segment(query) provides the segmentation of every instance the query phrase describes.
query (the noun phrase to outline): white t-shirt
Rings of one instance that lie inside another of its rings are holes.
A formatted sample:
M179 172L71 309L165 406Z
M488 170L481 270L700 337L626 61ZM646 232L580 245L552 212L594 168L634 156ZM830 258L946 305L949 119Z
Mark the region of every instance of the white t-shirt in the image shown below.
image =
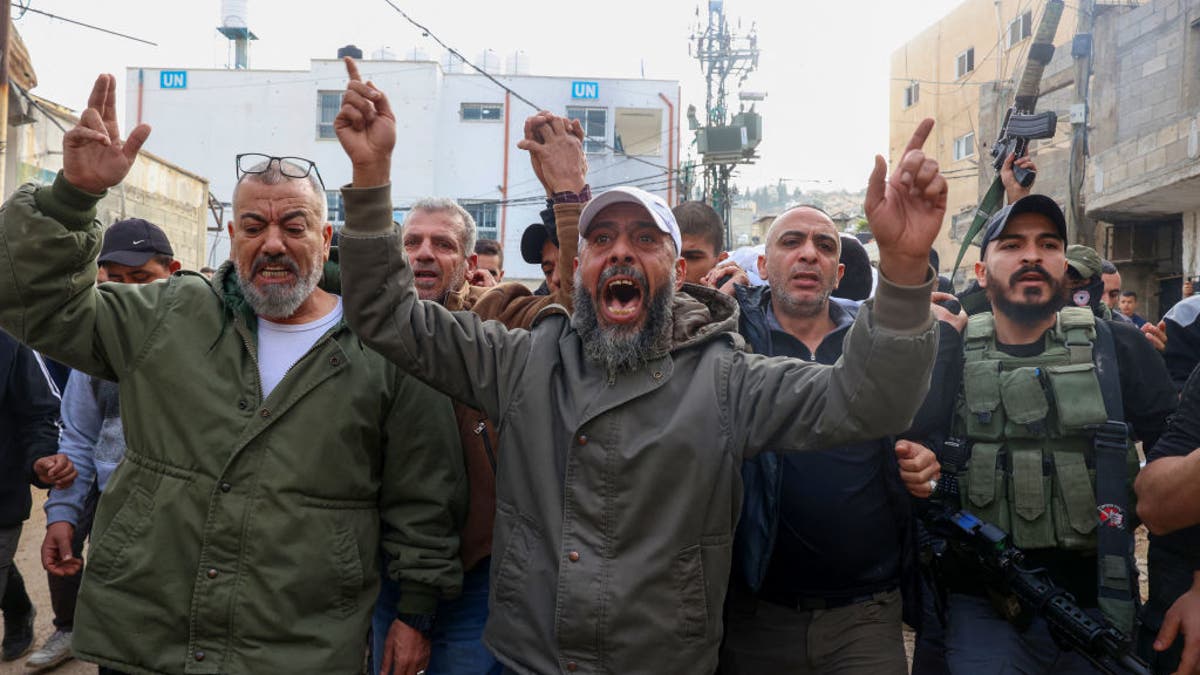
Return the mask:
M337 296L337 304L327 315L313 321L301 324L282 324L269 321L259 317L257 323L258 359L264 400L283 378L289 369L308 352L317 341L335 324L343 317L343 304L340 296Z

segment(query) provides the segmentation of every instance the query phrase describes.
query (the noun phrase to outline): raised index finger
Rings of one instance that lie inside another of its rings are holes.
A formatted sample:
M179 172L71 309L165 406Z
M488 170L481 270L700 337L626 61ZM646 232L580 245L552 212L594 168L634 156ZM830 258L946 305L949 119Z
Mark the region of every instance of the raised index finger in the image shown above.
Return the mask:
M342 58L346 65L349 78L352 81L362 82L362 79L356 64L353 58L349 56L346 56Z
M906 154L910 151L916 149L921 149L928 137L934 125L934 120L931 118L925 118L918 126L905 149L904 154Z

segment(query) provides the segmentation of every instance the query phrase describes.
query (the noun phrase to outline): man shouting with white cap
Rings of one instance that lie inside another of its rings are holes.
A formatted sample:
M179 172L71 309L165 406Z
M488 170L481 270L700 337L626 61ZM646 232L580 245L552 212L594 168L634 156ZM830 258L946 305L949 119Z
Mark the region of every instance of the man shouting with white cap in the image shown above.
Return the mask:
M529 330L515 330L418 299L400 233L392 222L389 180L396 122L384 93L352 76L335 127L354 168L352 185L344 190L347 218L342 240L343 288L347 317L362 339L412 374L501 423L491 607L484 640L506 666L516 673L703 673L715 670L734 529L741 504L741 461L767 447L803 451L905 430L927 388L936 342L929 306L933 280L927 256L945 211L946 182L920 149L933 123L923 122L890 180L883 158L876 158L865 209L881 248L881 281L873 306L861 312L847 339L844 359L834 366L747 354L741 348L733 300L710 289L679 290L685 275L678 227L666 202L635 187L612 190L590 202L580 214L573 317L548 307Z

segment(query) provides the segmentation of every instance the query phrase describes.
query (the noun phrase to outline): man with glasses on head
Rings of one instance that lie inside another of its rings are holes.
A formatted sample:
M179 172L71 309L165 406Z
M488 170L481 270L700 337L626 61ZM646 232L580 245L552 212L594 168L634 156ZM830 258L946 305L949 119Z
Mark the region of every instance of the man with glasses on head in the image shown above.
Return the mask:
M150 130L143 124L122 140L116 122L114 76L101 75L78 125L65 136L62 172L51 187L22 186L0 214L0 326L78 370L118 383L126 447L125 459L111 476L97 510L91 556L77 605L73 646L76 656L101 664L101 672L208 673L349 673L360 669L370 612L378 587L377 557L381 536L402 586L399 617L427 615L440 597L457 594L461 574L455 526L466 494L450 401L403 374L360 342L342 320L335 265L329 265L331 229L326 221L324 193L312 162L297 158L241 156L230 227L232 257L210 280L186 271L154 284L94 284L101 229L95 221L95 203L127 174ZM402 627L412 646L397 672L416 675L429 648L418 631Z

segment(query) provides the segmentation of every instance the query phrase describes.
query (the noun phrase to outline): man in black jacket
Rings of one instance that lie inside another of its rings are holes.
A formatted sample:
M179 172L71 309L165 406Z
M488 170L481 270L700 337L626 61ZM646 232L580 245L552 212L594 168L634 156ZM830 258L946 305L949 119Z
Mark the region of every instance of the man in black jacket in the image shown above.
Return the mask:
M5 333L0 332L0 415L0 597L4 597L11 577L15 580L13 563L23 523L29 517L31 506L30 483L45 487L70 484L74 470L66 456L57 455L59 400L57 392L39 358L30 350ZM31 603L10 601L6 605L2 660L8 661L20 657L31 646L34 609Z
M736 534L733 570L727 602L725 640L721 652L721 675L748 673L907 673L901 630L901 573L915 560L907 495L899 479L890 437L808 453L787 454L767 452L743 463L744 497L742 517ZM734 288L740 308L739 330L756 352L832 364L841 356L844 338L859 309L859 302L830 298L845 270L839 260L842 241L832 220L818 208L803 206L787 211L774 221L766 236L765 255L759 257L758 272L771 286Z

